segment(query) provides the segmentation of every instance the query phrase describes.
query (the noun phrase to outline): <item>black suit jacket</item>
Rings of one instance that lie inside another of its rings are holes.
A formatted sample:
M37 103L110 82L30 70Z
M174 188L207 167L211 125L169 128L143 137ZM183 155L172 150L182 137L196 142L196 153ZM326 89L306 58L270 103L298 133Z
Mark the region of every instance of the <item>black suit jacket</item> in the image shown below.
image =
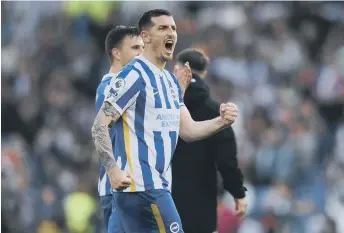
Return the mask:
M230 192L236 198L241 198L245 197L245 188L243 185L243 176L238 166L236 154L237 152L234 130L230 127L207 139L200 141L188 143L179 138L177 146L172 162L172 195L183 224L184 231L187 233L210 233L216 230L217 218L217 171L221 173L224 188ZM202 121L211 119L219 116L219 104L214 101L210 96L209 89L203 80L193 73L193 78L196 82L192 82L186 92L184 100L185 104L189 110L192 117L195 121Z

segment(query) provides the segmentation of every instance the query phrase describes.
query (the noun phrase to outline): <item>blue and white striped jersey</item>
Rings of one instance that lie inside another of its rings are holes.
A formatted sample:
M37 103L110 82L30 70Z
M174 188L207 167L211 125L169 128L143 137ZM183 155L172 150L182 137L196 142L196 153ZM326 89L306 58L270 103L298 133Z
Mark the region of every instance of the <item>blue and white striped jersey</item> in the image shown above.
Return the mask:
M104 94L107 87L112 79L117 77L117 74L114 74L110 73L105 75L104 75L102 79L100 84L98 86L96 96L96 111L98 112L100 109L103 103L105 96ZM98 182L98 192L100 196L111 195L111 183L110 185L109 179L106 173L104 166L100 162L100 174ZM109 130L113 148L115 145L114 146L115 139L114 141L115 135L115 129L113 128Z
M152 189L163 189L170 190L171 184L171 169L170 164L178 139L180 123L180 107L184 105L180 87L176 78L168 71L159 69L142 56L136 58L122 69L116 78L111 78L111 80L104 90L104 100L112 104L118 111L121 115L121 117L111 130L114 130L116 135L113 142L114 154L117 162L122 170L131 171L134 177L132 185L123 192L129 192L142 191Z

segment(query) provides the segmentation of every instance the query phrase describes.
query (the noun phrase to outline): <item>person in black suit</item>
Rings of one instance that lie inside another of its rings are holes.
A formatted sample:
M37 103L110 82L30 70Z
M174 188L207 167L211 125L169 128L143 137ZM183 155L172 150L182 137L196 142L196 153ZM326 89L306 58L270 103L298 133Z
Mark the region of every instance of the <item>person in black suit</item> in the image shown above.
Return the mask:
M236 212L238 216L242 216L246 213L247 203L245 197L245 193L246 189L243 185L243 176L239 168L236 155L237 151L235 137L232 127L228 128L207 139L191 143L187 143L179 138L177 146L172 162L172 195L181 218L185 233L209 233L216 232L217 220L217 171L221 174L224 189L231 193L235 200L236 206ZM211 119L218 116L219 106L210 96L209 88L204 81L208 64L208 58L200 51L193 49L186 49L177 55L177 62L176 66L182 66L188 61L192 72L192 80L184 96L184 102L189 110L192 117L195 121L201 121Z

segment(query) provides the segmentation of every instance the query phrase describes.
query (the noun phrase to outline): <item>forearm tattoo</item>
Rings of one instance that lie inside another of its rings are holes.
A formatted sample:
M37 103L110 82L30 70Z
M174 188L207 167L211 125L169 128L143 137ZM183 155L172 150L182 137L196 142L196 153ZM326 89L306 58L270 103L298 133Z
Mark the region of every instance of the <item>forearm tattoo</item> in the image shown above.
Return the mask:
M105 102L102 107L95 120L92 129L92 137L94 141L96 149L98 153L100 160L105 168L107 170L113 167L117 166L116 162L113 156L113 151L112 144L110 139L108 127L116 122L119 119L120 115L116 109L109 103ZM110 117L111 121L110 125L105 124L109 121L104 117L104 113L107 118Z

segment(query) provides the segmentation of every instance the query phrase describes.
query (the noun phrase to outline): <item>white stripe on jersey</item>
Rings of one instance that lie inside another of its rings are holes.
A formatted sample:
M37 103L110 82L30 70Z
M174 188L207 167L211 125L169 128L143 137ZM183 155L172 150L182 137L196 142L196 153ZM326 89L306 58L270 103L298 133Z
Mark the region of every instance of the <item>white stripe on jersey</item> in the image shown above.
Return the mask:
M162 132L162 137L164 142L166 142L168 143L164 143L164 152L165 156L164 167L164 172L166 171L170 164L171 160L171 139L169 133L170 132ZM171 182L171 181L167 179L167 181Z
M106 194L106 183L108 178L106 173L101 180L100 178L98 181L98 191L100 196L105 196Z
M160 95L162 106L162 108L167 108L166 103L165 97L163 93L162 82L161 84L160 77L158 77L158 79L156 81L158 90L157 90L159 95ZM161 77L163 76L162 74Z
M117 166L121 168L122 166L122 157L120 156L119 155L116 161L117 165ZM127 167L127 164L126 165Z
M164 71L164 75L162 75L164 81L167 89L167 93L168 97L171 107L171 108L175 108L174 100L172 96L171 91L169 91L170 89L169 84L170 82L173 86L172 82L173 84L174 82L172 78L169 73L169 72ZM175 88L174 86L171 87Z
M171 193L172 183L172 169L170 165L168 168L169 169L165 171L165 176L167 181L168 179L169 183L167 188Z

